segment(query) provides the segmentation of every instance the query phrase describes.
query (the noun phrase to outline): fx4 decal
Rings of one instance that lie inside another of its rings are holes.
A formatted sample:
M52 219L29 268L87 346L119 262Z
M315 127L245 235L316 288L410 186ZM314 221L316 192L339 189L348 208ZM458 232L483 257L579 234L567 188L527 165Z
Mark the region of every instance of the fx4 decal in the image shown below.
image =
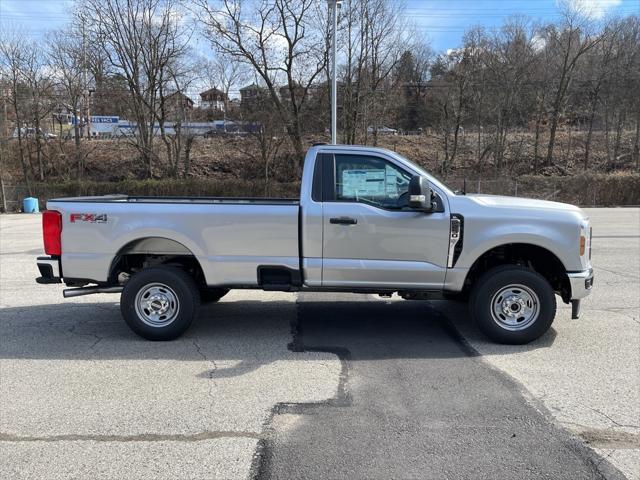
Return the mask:
M83 213L71 213L70 216L70 222L73 223L79 222L100 223L106 223L108 219L107 214Z

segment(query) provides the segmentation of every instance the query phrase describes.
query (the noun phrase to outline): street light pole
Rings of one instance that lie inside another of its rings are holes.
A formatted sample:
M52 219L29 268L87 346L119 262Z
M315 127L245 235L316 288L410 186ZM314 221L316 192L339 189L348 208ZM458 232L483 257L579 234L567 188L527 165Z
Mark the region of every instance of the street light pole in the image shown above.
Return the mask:
M337 144L337 71L336 67L337 61L337 19L338 5L342 0L328 0L331 5L332 11L332 20L331 61L332 65L331 94L331 144Z

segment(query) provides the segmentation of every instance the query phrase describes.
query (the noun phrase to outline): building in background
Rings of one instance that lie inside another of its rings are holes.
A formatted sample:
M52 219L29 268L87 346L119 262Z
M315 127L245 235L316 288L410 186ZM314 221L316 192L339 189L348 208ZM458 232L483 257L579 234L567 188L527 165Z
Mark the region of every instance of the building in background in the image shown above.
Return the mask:
M212 88L200 93L201 100L200 103L200 107L203 109L211 109L220 111L224 112L228 101L227 95L222 91L216 88Z

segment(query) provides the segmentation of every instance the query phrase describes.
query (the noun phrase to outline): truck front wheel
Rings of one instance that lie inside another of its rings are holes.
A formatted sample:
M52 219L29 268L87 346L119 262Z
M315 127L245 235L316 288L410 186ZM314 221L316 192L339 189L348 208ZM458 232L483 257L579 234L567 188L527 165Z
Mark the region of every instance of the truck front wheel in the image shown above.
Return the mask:
M506 344L526 344L540 337L550 328L556 314L556 299L552 288L546 279L536 272L521 266L509 265L492 268L478 279L472 291L469 305L471 314L481 331L493 341Z
M197 313L200 302L198 288L194 280L185 272L179 268L167 266L160 266L142 270L131 277L125 285L120 299L121 312L125 321L132 330L145 339L157 341L172 340L183 334L190 325Z

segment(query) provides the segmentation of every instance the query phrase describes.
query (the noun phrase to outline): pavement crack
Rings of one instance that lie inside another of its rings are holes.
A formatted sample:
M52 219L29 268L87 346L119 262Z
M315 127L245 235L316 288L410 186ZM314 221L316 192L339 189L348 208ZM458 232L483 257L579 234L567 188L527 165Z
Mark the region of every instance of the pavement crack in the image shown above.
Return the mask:
M80 333L76 331L76 328L87 323L87 320L82 320L71 325L66 331L71 334L76 336L83 337L92 337L95 339L88 349L91 350L95 348L105 337L100 336L94 333Z
M637 429L638 427L637 425L623 424L618 422L608 415L601 411L595 408L587 406L588 409L604 417L610 421L612 423L618 427L623 428L632 428Z
M120 443L133 442L193 442L227 438L243 438L260 439L263 437L258 433L246 431L203 431L198 433L188 434L153 434L119 435L81 434L52 435L50 436L24 436L5 433L0 433L0 442L49 442L72 441L116 442Z
M640 280L640 277L632 274L625 273L619 272L609 269L607 269L599 266L598 265L597 270L606 272L623 277L625 277L636 281Z
M605 312L618 314L627 318L636 323L640 324L640 320L634 316L626 312L627 310L636 311L639 309L636 307L626 307L622 308L593 308L589 310L596 312Z
M215 373L217 370L217 365L213 359L208 358L206 354L203 351L201 347L195 339L192 339L192 343L194 346L199 356L201 357L203 361L210 363L212 367L207 373L209 379L212 380L214 379ZM209 395L212 396L212 385L210 385L209 390Z

